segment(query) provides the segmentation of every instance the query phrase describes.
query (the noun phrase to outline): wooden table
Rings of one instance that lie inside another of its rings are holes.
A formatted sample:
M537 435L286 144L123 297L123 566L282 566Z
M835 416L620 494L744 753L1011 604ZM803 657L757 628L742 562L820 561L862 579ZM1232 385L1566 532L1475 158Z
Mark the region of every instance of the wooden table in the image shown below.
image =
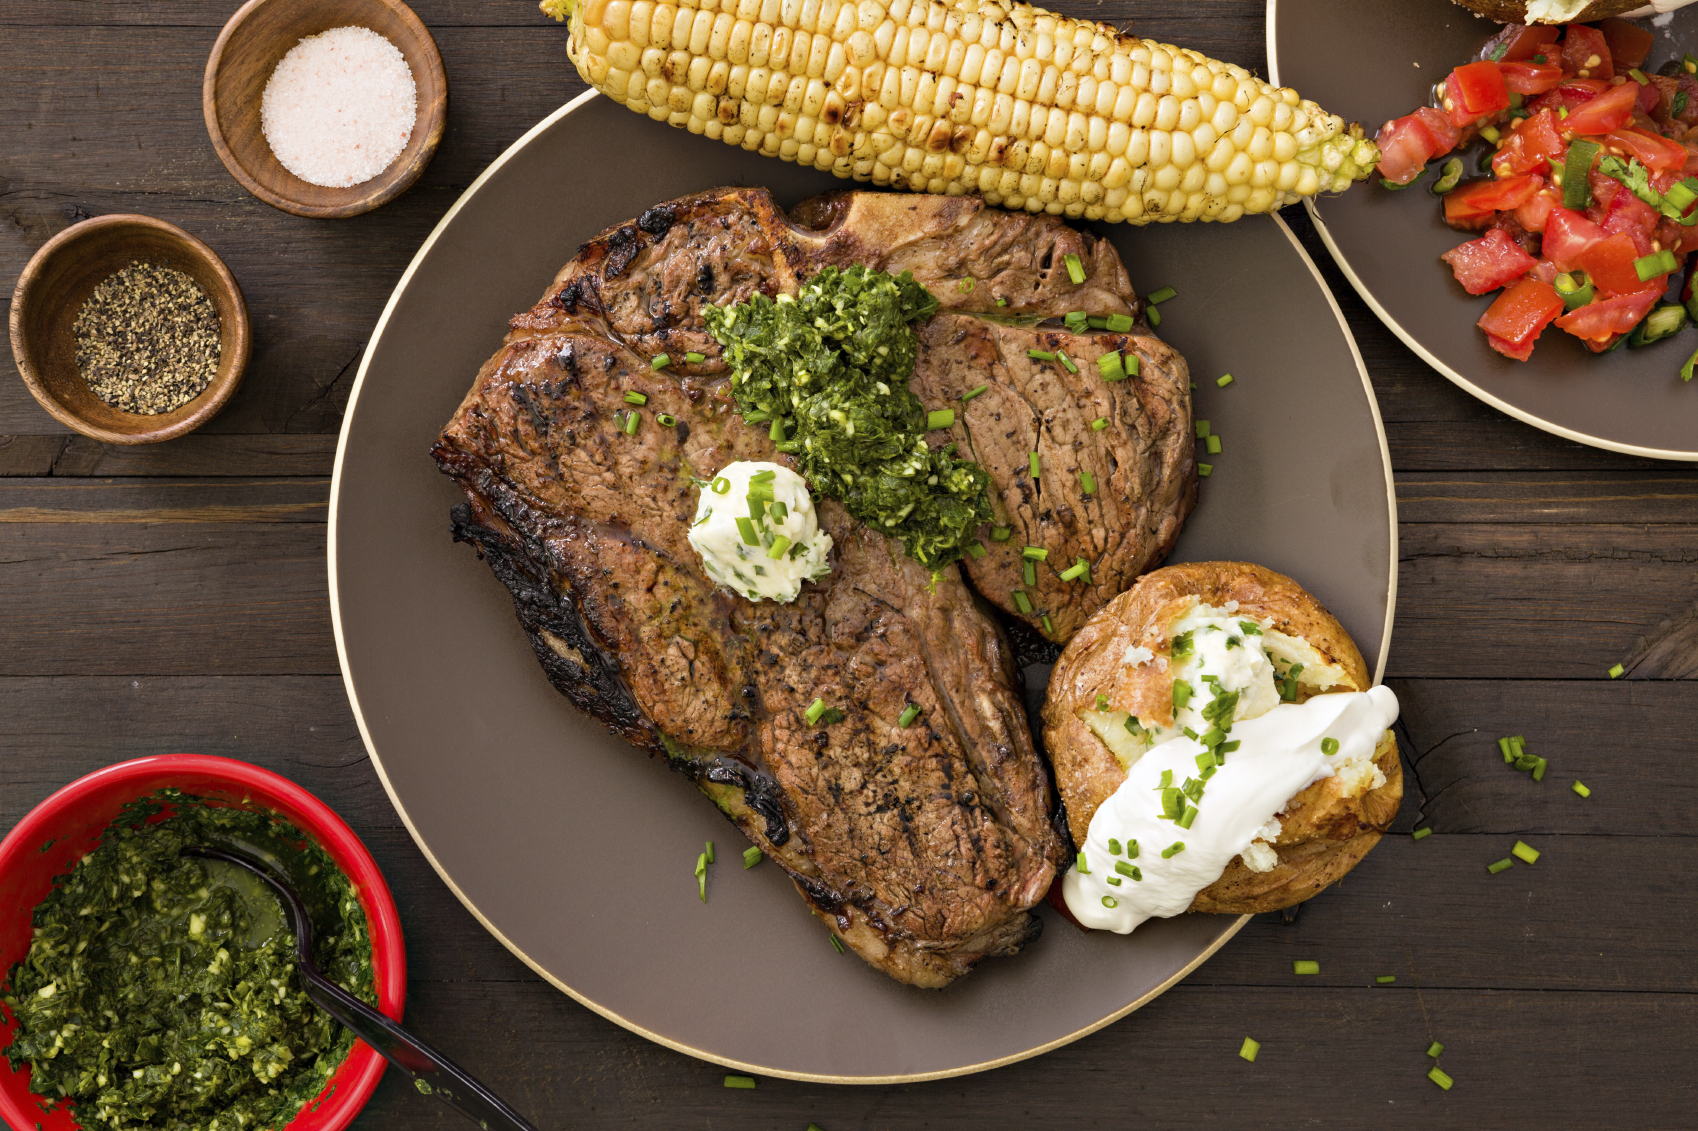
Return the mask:
M582 86L565 58L565 33L524 0L418 0L414 7L437 36L452 86L448 134L434 163L411 193L376 213L345 221L298 220L247 197L214 156L199 109L202 66L234 0L6 0L0 7L0 278L6 293L34 249L73 221L104 212L138 211L179 223L219 251L247 291L256 344L247 381L225 412L197 435L158 446L117 449L64 433L0 360L0 821L5 830L51 791L83 773L130 756L186 750L243 758L279 770L333 803L369 845L396 891L410 948L409 1022L547 1128L676 1127L767 1129L1094 1127L1691 1127L1698 1041L1695 727L1693 599L1698 578L1698 469L1591 450L1531 429L1474 401L1427 368L1377 322L1334 269L1299 209L1288 210L1343 306L1372 374L1390 443L1402 522L1399 606L1387 680L1402 698L1408 796L1395 830L1433 827L1429 840L1393 834L1341 884L1293 916L1263 915L1183 984L1121 1023L1047 1056L984 1075L914 1086L847 1088L763 1080L754 1092L723 1089L723 1070L645 1042L552 990L485 933L440 882L405 832L368 763L338 676L326 596L326 503L338 424L368 334L405 264L441 215L488 161ZM1260 0L1077 1L1067 6L1253 67L1266 68ZM390 1073L357 1128L464 1127ZM1503 767L1493 739L1514 732L1551 763L1543 784ZM1544 852L1536 866L1487 875L1518 837ZM1426 1079L1433 1040L1456 1086L1446 1094ZM1318 959L1319 977L1293 977L1293 958ZM1236 1055L1246 1034L1263 1044L1254 1065Z

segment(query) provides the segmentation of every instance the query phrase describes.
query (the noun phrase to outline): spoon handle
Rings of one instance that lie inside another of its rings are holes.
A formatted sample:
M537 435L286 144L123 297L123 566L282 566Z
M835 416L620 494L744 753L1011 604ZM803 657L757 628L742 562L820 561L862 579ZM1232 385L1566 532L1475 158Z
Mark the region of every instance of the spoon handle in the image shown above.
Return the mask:
M307 997L411 1078L419 1092L436 1097L489 1131L536 1131L535 1127L469 1074L377 1010L359 1000L315 970L303 969Z

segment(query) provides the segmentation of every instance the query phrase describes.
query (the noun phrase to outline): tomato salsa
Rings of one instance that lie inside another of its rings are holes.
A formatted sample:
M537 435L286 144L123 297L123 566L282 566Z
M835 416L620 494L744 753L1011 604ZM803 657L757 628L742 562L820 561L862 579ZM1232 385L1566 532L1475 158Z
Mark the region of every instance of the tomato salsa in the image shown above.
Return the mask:
M1493 349L1514 360L1527 360L1542 332L1553 323L1594 352L1644 345L1672 335L1698 314L1689 276L1678 301L1668 297L1671 285L1698 244L1698 60L1689 54L1651 74L1642 70L1653 43L1653 34L1622 19L1591 24L1508 26L1487 44L1480 59L1456 67L1435 90L1434 103L1384 125L1377 136L1383 186L1401 190L1423 179L1431 163L1478 140L1491 147L1479 156L1484 175L1465 181L1461 156L1446 161L1431 189L1442 197L1445 222L1472 237L1442 257L1470 295L1502 291L1478 322ZM1681 372L1690 381L1697 356Z

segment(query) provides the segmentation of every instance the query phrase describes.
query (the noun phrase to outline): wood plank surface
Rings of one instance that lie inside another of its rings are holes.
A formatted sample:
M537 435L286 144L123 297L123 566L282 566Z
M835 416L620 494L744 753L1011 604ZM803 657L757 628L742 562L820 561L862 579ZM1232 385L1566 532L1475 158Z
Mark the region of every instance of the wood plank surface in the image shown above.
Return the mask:
M39 409L0 355L0 831L74 777L127 757L184 750L241 758L275 769L329 800L370 847L396 893L410 949L409 1022L547 1128L613 1127L950 1131L1011 1128L1673 1128L1692 1124L1698 1003L1698 786L1690 769L1698 703L1698 469L1587 448L1504 417L1425 367L1350 290L1299 208L1285 212L1345 311L1371 374L1396 474L1401 527L1399 602L1388 673L1401 702L1407 797L1391 833L1354 873L1293 914L1259 916L1191 978L1128 1019L1040 1058L974 1077L921 1085L848 1088L764 1080L752 1092L723 1089L723 1071L630 1034L548 986L485 932L438 878L401 823L367 758L338 676L325 592L325 510L340 418L372 325L417 246L475 175L534 123L584 87L564 56L565 31L524 0L417 0L450 75L449 126L438 156L414 190L378 212L346 221L303 221L247 198L211 152L198 101L206 54L237 0L5 0L0 14L0 283L12 280L46 239L87 215L136 210L184 225L227 259L252 308L256 350L242 390L203 432L166 445L115 449L69 433ZM1062 7L1265 70L1264 0L1107 0ZM463 1126L391 1073L354 1127L365 1131ZM1550 763L1542 783L1501 763L1495 738L1516 733ZM1541 850L1538 864L1486 872L1519 838ZM1426 1078L1434 1039L1456 1087L1444 1093ZM1254 1065L1236 1055L1245 1035L1263 1042ZM1319 976L1294 976L1296 958L1319 961Z

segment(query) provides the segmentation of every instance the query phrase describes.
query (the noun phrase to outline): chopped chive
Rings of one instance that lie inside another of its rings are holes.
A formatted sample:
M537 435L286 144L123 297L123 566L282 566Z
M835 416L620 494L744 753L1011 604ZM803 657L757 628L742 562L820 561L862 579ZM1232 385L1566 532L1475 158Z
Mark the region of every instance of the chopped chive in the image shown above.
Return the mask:
M1029 615L1033 612L1033 608L1025 592L1021 590L1017 590L1013 592L1013 600L1019 612L1025 615Z
M1134 319L1129 315L1123 313L1108 316L1106 320L1106 329L1114 333L1123 334L1130 332L1134 325Z
M1062 581L1072 581L1082 576L1087 572L1089 567L1087 562L1081 558L1072 566L1060 572L1059 576Z
M1141 881L1141 868L1123 861L1116 861L1115 866L1116 872L1135 881Z
M1497 742L1505 764L1509 764L1515 762L1515 755L1511 747L1510 739L1506 738L1499 738Z
M1158 305L1176 296L1177 292L1172 286L1164 286L1146 296L1146 302L1151 305Z
M751 869L763 859L763 853L761 849L757 847L752 846L744 850L742 857L745 870Z
M1101 431L1107 428L1109 422L1107 417L1099 417L1091 422L1090 426L1093 431Z
M1584 798L1589 797L1591 793L1590 789L1577 779L1572 784L1571 788L1575 793Z
M1233 383L1234 377L1229 372L1216 380L1217 387L1225 387Z
M1261 1047L1260 1043L1249 1037L1245 1037L1239 1053L1241 1058L1249 1062L1254 1062Z
M1612 679L1619 679L1624 673L1624 669L1622 664L1618 663L1609 669L1608 675Z
M1123 880L1117 876L1109 876L1104 878L1107 884L1118 887L1123 885Z
M1194 821L1199 812L1198 806L1188 803L1181 814L1175 821L1176 825L1187 830L1191 828Z
M1034 588L1037 586L1036 563L1028 559L1022 560L1022 567L1023 583L1030 588Z
M1512 855L1528 864L1534 864L1541 855L1539 851L1532 848L1519 839L1512 848Z
M1107 895L1101 896L1101 903L1105 908L1112 909L1118 906L1118 901L1113 896Z
M710 487L715 494L723 495L727 494L730 488L730 483L729 479L723 476L717 476L710 482Z
M677 421L675 417L670 414L664 413L659 413L656 417L656 423L663 427L672 427L676 425Z
M1056 354L1052 352L1033 349L1028 349L1027 354L1028 358L1041 361L1052 361L1056 360Z
M1139 376L1141 372L1141 364L1138 355L1134 353L1129 353L1124 356L1124 367L1128 376Z
M1185 707L1194 692L1190 684L1182 680L1175 680L1172 685L1172 701L1175 709L1181 709Z
M735 522L744 544L757 547L760 543L752 520L747 517L741 516L736 518Z
M1176 840L1173 844L1162 850L1160 854L1163 859L1169 859L1180 852L1184 851L1185 847L1184 842Z
M1096 482L1093 475L1088 471L1080 471L1080 480L1081 490L1084 495L1088 497L1094 495L1096 488Z
M899 727L908 728L921 714L921 708L913 704L908 704L899 717L898 722Z
M1513 860L1507 857L1488 865L1488 871L1494 875L1513 866Z
M756 1087L756 1082L753 1077L736 1075L727 1075L724 1079L724 1087L739 1089L752 1089Z
M1450 1091L1454 1080L1435 1064L1427 1074L1430 1079L1444 1090Z
M1086 853L1081 849L1077 855L1076 868L1079 873L1087 875L1091 874L1088 867Z
M961 395L960 400L963 402L967 402L984 393L988 390L988 384L982 384Z
M666 353L662 353L651 359L651 368L655 370L663 369L671 363L670 355Z
M1161 324L1162 318L1158 309L1153 306L1149 306L1145 311L1146 317L1149 323L1152 328L1158 328Z
M1413 840L1418 841L1428 836L1432 835L1433 830L1429 827L1422 827L1414 830L1411 835Z
M1544 775L1548 764L1546 758L1540 757L1536 759L1536 764L1532 770L1532 776L1535 781L1542 781Z
M1339 749L1339 743L1336 738L1326 737L1321 741L1321 747L1323 754L1328 756L1335 755Z
M691 351L684 354L684 360L690 364L700 364L706 360L705 355L699 352Z
M1204 439L1207 453L1211 455L1217 455L1222 453L1222 444L1220 436L1212 433Z
M1010 539L1012 532L1011 527L1001 526L994 526L990 533L991 541L1001 543L1006 542Z
M775 539L773 544L768 550L766 556L771 560L780 560L793 544L793 540L783 535L778 535Z
M707 856L705 852L699 854L695 867L694 875L699 877L705 874L707 862Z
M1108 328L1108 320L1106 316L1090 316L1087 320L1089 328L1101 330Z
M1430 1058L1437 1059L1442 1052L1444 1047L1441 1043L1434 1041L1427 1050L1427 1054Z
M1293 964L1295 975L1318 975L1320 971L1318 960L1296 960Z
M1115 838L1109 838L1108 843L1109 850L1112 855L1120 855L1122 851L1121 842Z
M1063 317L1064 323L1068 330L1076 334L1084 332L1088 328L1089 320L1087 313L1082 310L1068 311Z
M782 524L788 519L788 505L781 501L775 501L767 504L767 512L772 522L776 524Z
M624 427L624 432L629 436L634 436L637 432L640 426L642 418L635 410L627 412Z
M1040 561L1047 560L1049 550L1045 548L1027 545L1022 550L1022 557L1029 560L1036 561Z
M841 940L835 933L830 936L831 943L835 951L840 955L845 952L845 947Z
M648 399L647 395L636 391L627 391L623 398L626 403L637 405L645 405Z
M1162 772L1160 784L1157 788L1158 792L1166 789L1171 786L1173 774L1172 769L1167 769Z
M1206 463L1198 463L1198 470L1199 476L1205 478L1211 476L1213 469L1213 465Z
M714 844L711 840L705 841L705 857L706 863L711 864L715 863L715 853Z
M967 552L969 556L974 559L982 559L987 555L987 551L982 542L975 540L967 545Z
M1392 984L1396 982L1396 975L1385 975L1383 976L1377 976L1375 980L1377 984L1381 985Z
M1029 455L1029 471L1030 475L1033 479L1037 479L1041 477L1040 454L1032 451Z
M1057 359L1069 373L1078 373L1078 368L1066 352L1057 350Z
M1078 255L1074 253L1067 253L1064 257L1064 263L1069 276L1074 285L1082 285L1087 277Z
M928 412L927 417L927 430L935 430L949 428L954 424L955 414L953 409L941 409Z
M1206 419L1195 420L1194 427L1195 438L1200 440L1205 439L1210 435L1210 421Z

